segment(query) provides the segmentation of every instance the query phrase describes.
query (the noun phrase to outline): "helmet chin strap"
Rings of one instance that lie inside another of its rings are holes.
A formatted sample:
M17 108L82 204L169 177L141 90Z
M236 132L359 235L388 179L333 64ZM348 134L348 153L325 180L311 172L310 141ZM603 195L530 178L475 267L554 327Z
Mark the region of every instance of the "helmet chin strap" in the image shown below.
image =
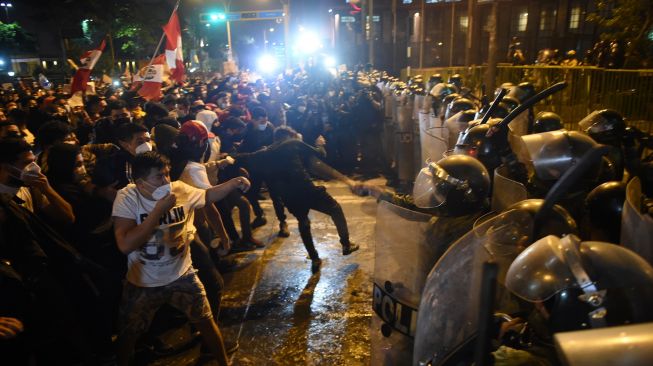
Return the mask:
M595 284L585 270L582 264L579 248L580 240L578 237L572 234L566 236L560 240L563 256L571 271L577 283L584 294L579 296L580 300L596 309L588 313L588 315L592 328L598 328L606 326L605 316L607 315L607 309L602 305L606 294L606 290L598 290Z

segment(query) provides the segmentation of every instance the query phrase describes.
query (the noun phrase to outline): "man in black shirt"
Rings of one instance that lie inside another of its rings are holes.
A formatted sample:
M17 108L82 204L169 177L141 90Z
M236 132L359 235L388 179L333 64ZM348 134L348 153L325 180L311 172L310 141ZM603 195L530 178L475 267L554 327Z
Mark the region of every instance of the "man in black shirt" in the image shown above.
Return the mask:
M275 142L268 148L256 152L235 155L238 162L249 166L255 166L262 172L270 190L280 197L287 208L298 220L300 234L305 247L312 261L312 272L318 272L321 265L321 260L313 242L308 215L309 211L313 209L331 216L339 235L342 246L343 255L347 255L359 249L359 246L349 241L349 234L346 220L341 207L323 186L316 186L312 181L306 167L310 164L311 159L323 157L323 152L310 146L295 138L296 132L288 127L280 127L275 130L274 136Z

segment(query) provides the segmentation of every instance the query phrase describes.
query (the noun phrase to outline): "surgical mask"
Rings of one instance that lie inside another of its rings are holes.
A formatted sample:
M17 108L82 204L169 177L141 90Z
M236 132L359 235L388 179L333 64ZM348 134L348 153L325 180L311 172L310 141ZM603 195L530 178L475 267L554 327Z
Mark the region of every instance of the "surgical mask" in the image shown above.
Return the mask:
M334 97L335 95L335 91L329 91L328 94L329 97Z
M267 127L267 123L262 124L258 125L258 130L260 131L264 131Z
M152 146L150 142L144 142L136 147L135 152L136 155L147 152L152 151Z
M172 189L171 183L167 183L161 186L157 187L148 182L144 180L143 179L143 183L148 186L154 189L151 194L153 199L157 201L162 199L164 198L171 193L171 189Z
M306 107L305 106L301 106L297 108L300 113L304 113L306 111Z
M26 178L30 176L38 176L40 172L41 174L41 169L39 165L35 162L31 162L31 163L27 165L21 170L15 167L14 166L15 170L20 171L20 174L19 179L24 182Z
M224 110L225 109L229 107L229 104L225 102L221 102L223 103L219 103L219 107Z

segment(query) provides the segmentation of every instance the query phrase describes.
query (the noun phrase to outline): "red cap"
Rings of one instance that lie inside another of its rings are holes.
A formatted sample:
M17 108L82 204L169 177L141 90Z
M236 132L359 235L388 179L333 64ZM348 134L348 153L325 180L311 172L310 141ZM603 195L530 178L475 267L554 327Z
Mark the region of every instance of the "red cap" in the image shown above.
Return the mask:
M209 132L206 127L203 123L199 121L192 120L188 121L181 126L180 131L181 134L185 134L190 140L194 142L198 141L202 141L209 138L214 138L215 136L214 134Z

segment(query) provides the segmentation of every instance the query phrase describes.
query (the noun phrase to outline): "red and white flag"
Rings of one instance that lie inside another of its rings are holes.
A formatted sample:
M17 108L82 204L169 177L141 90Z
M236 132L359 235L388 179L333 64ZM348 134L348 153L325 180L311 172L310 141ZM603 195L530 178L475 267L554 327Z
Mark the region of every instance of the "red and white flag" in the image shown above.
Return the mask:
M171 79L177 82L182 82L185 78L185 69L183 61L182 42L179 19L176 10L174 10L168 23L163 28L166 38L166 46L165 51L166 61L171 73Z
M159 100L162 96L162 84L165 78L166 63L165 54L162 54L154 58L151 65L144 68L140 71L138 77L134 76L134 82L140 82L141 86L138 90L138 94L146 100Z
M71 85L71 95L78 91L85 91L90 74L95 65L101 56L103 51L105 47L105 40L103 40L98 48L85 52L80 59L81 65L77 70L73 78Z

